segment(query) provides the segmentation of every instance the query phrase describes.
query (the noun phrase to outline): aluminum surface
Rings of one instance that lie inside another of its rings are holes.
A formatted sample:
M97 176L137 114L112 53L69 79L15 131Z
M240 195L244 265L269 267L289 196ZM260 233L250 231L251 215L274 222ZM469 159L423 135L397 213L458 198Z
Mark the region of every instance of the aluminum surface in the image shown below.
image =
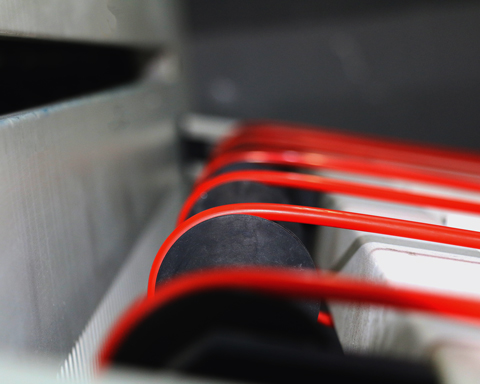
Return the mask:
M480 342L480 327L440 317L412 312L399 311L373 306L330 304L339 338L345 350L414 359L430 360L433 346L446 342L462 342L473 341ZM414 287L443 292L449 294L480 296L480 290L478 284L478 275L480 271L480 253L474 249L476 255L460 247L445 248L441 250L415 248L414 242L410 246L390 244L382 239L372 239L360 246L342 267L340 273L357 276L370 281L376 281L394 285Z
M138 235L159 202L173 190L178 190L178 173L175 157L173 118L182 109L178 84L151 83L142 83L92 96L4 117L0 121L0 306L0 348L10 355L21 358L25 355L56 356L59 369L118 271Z
M172 372L156 373L122 370L112 370L92 380L88 379L81 379L73 381L78 384L96 383L97 384L155 384L159 383L166 384L220 384L228 382L221 380L214 380L207 378L199 378ZM57 380L55 368L47 361L38 362L34 360L30 360L23 364L19 364L19 362L6 356L0 355L0 384L28 384L32 383L39 384L57 384L63 381ZM227 381L233 384L238 382ZM28 365L28 369L24 368Z
M321 229L319 240L319 252L315 255L316 263L325 269L333 269L343 274L356 276L371 281L377 281L394 285L419 287L423 289L441 291L451 294L480 296L480 289L478 285L478 276L480 272L480 250L390 236L327 227ZM332 302L330 306L339 338L345 350L357 353L371 353L380 355L427 361L431 360L432 348L440 343L451 342L480 341L480 328L439 317L416 313L409 313L380 307L356 305L342 305ZM324 206L338 210L363 213L456 227L464 227L478 231L479 227L478 216L461 214L443 210L437 210L349 197L336 194L328 194L324 200ZM429 191L441 195L446 191L438 190ZM401 189L411 190L413 186L405 185ZM379 180L369 180L370 183L379 184ZM473 199L479 196L475 195L467 198ZM396 185L390 185L394 188L401 188ZM421 186L415 187L421 191Z
M0 36L7 36L101 42L142 45L158 45L170 41L176 37L179 24L175 16L176 1L157 0L22 0L0 0Z
M175 227L176 217L181 205L180 197L177 191L173 191L161 201L159 208L146 229L138 239L127 260L86 326L85 329L66 360L60 371L59 378L72 380L86 380L93 379L98 367L98 354L101 344L113 325L129 306L142 295L146 294L147 284L150 270L154 257L163 242Z
M332 194L326 194L321 206L331 209L342 211L353 212L421 222L432 224L441 225L443 217L439 213L429 210L404 205L387 203L358 198L348 197L344 195ZM322 227L319 239L315 260L320 267L326 269L339 269L339 264L344 263L347 254L352 255L351 247L356 251L354 241L363 243L362 238L370 239L372 234L365 232L334 228L330 227ZM387 243L391 242L406 241L411 244L430 243L413 240L405 240L391 236L383 235L373 235L378 239Z
M440 345L435 349L433 357L433 362L441 379L441 383L450 384L473 384L477 383L480 376L480 344L476 343L445 343Z

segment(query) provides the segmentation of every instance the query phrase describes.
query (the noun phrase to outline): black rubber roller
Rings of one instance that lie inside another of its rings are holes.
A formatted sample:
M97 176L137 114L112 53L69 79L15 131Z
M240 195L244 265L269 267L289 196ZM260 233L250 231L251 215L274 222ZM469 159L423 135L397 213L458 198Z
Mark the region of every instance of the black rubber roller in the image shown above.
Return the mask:
M290 188L270 187L282 191L284 198L288 199L290 204L301 205L305 206L318 207L321 193L312 191ZM230 164L214 173L214 176L236 171L253 170L265 170L289 172L298 172L300 171L295 167L269 165L267 164L248 163L240 162L238 163Z
M241 203L264 203L287 204L293 204L286 190L281 188L268 186L257 182L245 181L233 182L221 185L205 193L195 204L187 217L190 217L205 210L223 205ZM305 239L304 229L301 224L289 222L279 222L279 224L291 231L303 242Z
M146 311L133 328L127 329L112 356L112 364L119 368L140 369L154 374L160 370L168 372L180 372L184 375L202 377L206 383L213 378L220 382L226 380L230 382L280 384L300 383L305 384L343 384L347 383L390 384L439 384L433 368L424 362L405 361L382 357L356 354L344 355L333 329L319 326L284 298L244 291L221 289L187 293L175 300Z
M293 233L274 222L254 216L244 215L227 215L208 220L199 224L192 228L179 238L166 255L159 270L157 278L157 284L183 273L219 267L232 266L267 266L300 269L315 269L313 261L304 245ZM307 306L310 313L316 318L319 311L319 305L315 303L309 303L301 306Z
M143 318L126 334L113 357L114 364L140 369L163 369L210 377L216 377L272 383L278 381L272 379L289 373L300 381L303 366L298 364L298 359L302 362L309 357L316 364L316 356L310 357L311 352L329 353L333 356L342 356L342 350L337 337L332 329L320 326L290 301L284 298L240 290L218 289L190 293L145 313Z
M236 171L253 170L260 170L283 171L288 171L289 167L283 167L275 165L256 163L240 162L230 164L214 172L212 176L216 176L227 173Z

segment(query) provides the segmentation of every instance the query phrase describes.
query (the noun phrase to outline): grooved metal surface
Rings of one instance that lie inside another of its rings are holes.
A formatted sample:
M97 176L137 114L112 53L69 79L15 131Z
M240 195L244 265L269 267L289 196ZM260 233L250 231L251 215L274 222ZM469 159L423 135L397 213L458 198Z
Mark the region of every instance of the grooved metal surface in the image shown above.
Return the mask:
M60 367L117 273L134 242L160 200L178 186L178 173L175 158L173 118L181 110L180 94L177 84L165 85L152 82L138 84L92 96L4 117L0 121L0 309L0 347L11 356L22 357L26 355L55 356Z
M0 36L30 37L38 38L116 43L142 45L156 45L170 41L175 38L178 24L173 11L177 6L176 1L159 0L23 0L0 0Z
M316 262L324 268L334 269L340 273L391 285L410 286L452 294L463 295L479 295L478 276L480 269L480 255L479 250L447 245L335 228L322 228L319 240L319 251L316 255ZM480 330L476 326L446 318L412 312L394 310L390 308L356 304L340 304L333 301L329 303L339 338L345 351L357 353L367 353L418 360L428 361L432 356L432 348L446 342L480 341ZM387 203L365 199L354 198L330 193L323 201L327 207L343 211L359 212L388 217L393 217L454 227L461 226L478 231L478 217L441 210ZM432 188L432 193L439 195L450 195L453 191ZM477 200L479 195L471 195L466 200ZM405 184L403 189L408 190L413 187ZM415 185L415 189L422 190L422 185Z
M176 190L169 195L165 196L149 225L138 239L127 260L82 333L61 369L58 378L70 380L89 380L94 378L98 365L97 358L101 344L115 322L132 303L146 292L147 283L151 264L158 250L163 242L175 227L175 219L181 206L180 197Z
M453 320L449 318L368 305L331 303L330 304L339 338L345 350L357 353L369 353L427 361L431 358L432 348L444 342L480 342L480 330L476 324ZM478 296L478 275L480 268L480 260L479 256L466 255L463 248L458 247L441 251L415 248L415 244L405 246L388 244L374 240L361 245L339 272L343 274L355 276L368 280L381 282L395 286L410 286L457 295Z
M480 345L477 343L450 343L439 345L434 351L433 362L441 379L441 383L470 384L476 384L480 375Z
M442 224L442 216L431 210L423 209L404 205L381 202L357 198L336 194L326 194L322 206L341 211L361 213L421 222L440 225ZM327 269L337 269L339 264L343 263L346 254L350 254L349 250L356 239L360 239L368 233L365 232L355 231L330 227L323 227L321 230L321 237L318 241L318 251L315 256L317 264L322 268ZM388 243L395 237L377 234L373 236L383 242ZM407 239L408 243L415 244L423 243L420 241ZM369 234L370 239L373 234Z
M183 374L172 372L156 373L158 372L143 372L120 369L113 369L92 380L85 378L73 381L78 384L96 383L97 384L156 384L160 383L165 384L227 384L222 380L218 380L188 376ZM21 384L25 383L46 384L57 384L61 382L56 375L55 368L47 361L43 361L39 362L30 360L22 363L3 355L0 355L0 384ZM234 384L238 382L229 381L228 383Z

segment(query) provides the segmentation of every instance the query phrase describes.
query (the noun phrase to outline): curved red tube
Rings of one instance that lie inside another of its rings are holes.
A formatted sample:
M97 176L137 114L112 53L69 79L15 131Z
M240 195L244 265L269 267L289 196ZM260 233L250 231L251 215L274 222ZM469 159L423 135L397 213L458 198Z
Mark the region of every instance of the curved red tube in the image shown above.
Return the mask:
M242 148L255 149L269 147L274 147L285 150L322 151L379 159L404 164L409 164L461 172L467 172L475 175L479 174L478 169L480 165L480 154L472 151L461 151L448 148L441 148L396 140L370 137L354 133L322 128L271 122L244 123L235 134L220 144L214 151L214 155Z
M447 187L471 190L476 192L480 192L480 178L458 175L446 172L435 171L412 167L396 165L372 160L313 153L305 153L293 151L244 151L240 152L226 153L212 160L205 168L195 184L198 185L210 177L217 171L229 165L240 162L293 166L312 169L329 170L353 173L362 175L427 183Z
M155 294L157 275L162 262L169 249L186 231L204 221L220 216L236 214L252 215L275 221L299 222L307 224L322 225L395 236L480 249L480 233L476 232L434 225L362 214L290 205L276 204L266 204L252 203L250 204L237 204L227 205L206 210L188 219L178 226L162 244L153 262L149 277L148 288L148 296L152 298Z
M108 366L121 343L131 330L158 307L189 293L218 288L246 289L293 298L310 299L316 300L323 299L379 305L401 309L414 310L420 311L478 322L480 321L480 299L466 298L422 290L405 288L369 282L337 275L316 272L251 268L241 268L239 269L217 269L181 276L163 284L159 290L147 300L143 300L137 303L126 312L116 324L106 340L100 353L100 364L102 368Z
M204 221L224 215L241 214L253 215L274 221L288 221L350 229L480 249L480 233L435 225L354 213L279 204L234 204L206 210L185 221L186 216L200 196L211 189L224 183L247 180L260 182L271 185L345 194L394 202L480 213L480 203L409 192L400 192L392 189L310 175L270 171L246 171L234 172L210 178L215 172L228 165L239 162L284 165L314 169L323 169L377 177L406 180L480 192L480 154L394 141L337 131L285 124L260 122L243 125L235 134L217 147L210 162L197 182L195 190L186 202L179 217L179 224L159 249L150 271L147 299L136 304L117 323L103 347L100 356L101 367L108 365L122 341L135 326L158 307L189 293L214 288L229 288L248 289L272 294L304 299L326 299L382 305L402 309L422 311L480 322L480 300L374 283L326 273L255 268L217 269L181 276L163 284L156 291L156 279L163 259L176 240L192 227ZM319 321L330 325L331 317L320 312Z
M396 203L411 204L420 206L454 210L480 214L480 203L471 202L458 199L438 197L433 195L398 190L355 182L346 181L311 175L287 172L258 170L260 171L235 171L206 180L195 188L182 207L178 219L178 224L184 221L195 204L203 194L220 185L237 181L254 181L269 185L304 189L321 192L340 193L359 197L372 198Z

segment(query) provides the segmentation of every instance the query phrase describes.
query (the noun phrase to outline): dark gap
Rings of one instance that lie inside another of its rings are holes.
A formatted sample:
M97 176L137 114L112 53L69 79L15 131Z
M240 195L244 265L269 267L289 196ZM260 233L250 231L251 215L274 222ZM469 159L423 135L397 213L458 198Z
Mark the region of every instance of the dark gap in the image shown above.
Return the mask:
M132 82L140 76L142 69L149 58L153 55L153 51L141 51L118 46L43 41L39 40L28 40L13 38L2 38L0 42L0 111L2 115L37 106L106 89L120 85Z
M210 153L213 148L213 144L202 139L194 138L184 135L180 134L180 150L181 160L186 163L197 161L206 161Z

